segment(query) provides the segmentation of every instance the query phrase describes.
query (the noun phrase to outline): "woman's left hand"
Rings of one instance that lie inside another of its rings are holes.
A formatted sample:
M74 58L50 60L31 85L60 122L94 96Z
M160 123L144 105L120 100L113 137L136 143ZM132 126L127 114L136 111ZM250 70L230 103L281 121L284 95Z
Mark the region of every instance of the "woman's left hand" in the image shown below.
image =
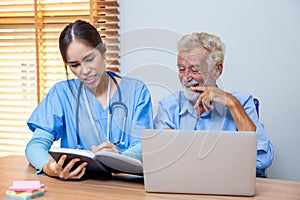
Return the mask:
M115 145L109 142L105 142L97 146L92 146L92 149L93 153L96 153L100 151L108 151L112 152L119 153L119 152Z

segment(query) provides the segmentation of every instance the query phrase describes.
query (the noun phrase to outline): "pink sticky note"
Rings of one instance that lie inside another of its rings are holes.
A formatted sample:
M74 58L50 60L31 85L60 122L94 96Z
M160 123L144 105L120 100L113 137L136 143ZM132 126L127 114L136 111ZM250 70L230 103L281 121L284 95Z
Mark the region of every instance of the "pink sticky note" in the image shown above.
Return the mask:
M34 191L41 189L43 186L44 188L44 184L41 184L40 181L13 181L13 185L8 188L10 190L18 192L27 191L25 192L32 193Z

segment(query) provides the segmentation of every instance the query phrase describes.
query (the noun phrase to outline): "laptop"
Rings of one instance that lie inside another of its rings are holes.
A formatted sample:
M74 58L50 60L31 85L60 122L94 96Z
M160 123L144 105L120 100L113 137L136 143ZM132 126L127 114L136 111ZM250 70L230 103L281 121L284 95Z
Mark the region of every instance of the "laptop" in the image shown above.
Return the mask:
M146 192L175 193L204 194L221 195L254 196L255 194L257 134L254 132L216 131L199 131L177 130L154 130L148 129L141 132L142 140L144 184Z

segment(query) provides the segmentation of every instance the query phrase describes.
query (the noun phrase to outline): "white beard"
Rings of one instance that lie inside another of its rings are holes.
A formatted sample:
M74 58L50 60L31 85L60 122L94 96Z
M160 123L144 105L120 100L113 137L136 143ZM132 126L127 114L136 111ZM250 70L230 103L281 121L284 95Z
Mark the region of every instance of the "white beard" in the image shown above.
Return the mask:
M200 92L197 92L189 88L191 86L195 84L204 85L206 84L198 84L200 83L194 80L193 80L190 82L186 83L182 81L181 82L184 94L186 98L192 102L196 102L200 94Z
M199 92L196 92L184 86L183 85L183 89L185 97L192 102L196 102L200 94Z

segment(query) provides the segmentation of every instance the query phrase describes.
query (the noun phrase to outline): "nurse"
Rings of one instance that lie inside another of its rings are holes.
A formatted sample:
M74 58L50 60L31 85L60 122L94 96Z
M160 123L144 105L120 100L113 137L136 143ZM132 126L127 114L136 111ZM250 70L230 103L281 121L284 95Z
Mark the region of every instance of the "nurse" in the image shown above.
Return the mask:
M141 160L141 149L140 132L142 129L153 128L152 119L152 107L150 93L145 84L138 80L124 76L120 76L114 73L105 70L105 52L106 50L99 33L95 27L84 21L78 20L73 23L67 25L61 33L59 40L59 47L65 66L66 72L68 67L77 78L59 82L52 87L47 95L34 111L27 122L29 128L34 133L26 148L25 153L28 160L38 171L52 177L58 177L62 179L80 179L85 175L87 163L83 163L74 170L70 170L80 159L73 159L63 169L62 166L67 158L64 154L57 163L51 158L48 152L54 141L60 140L62 148L80 148L96 152L104 149L105 150L127 155Z

